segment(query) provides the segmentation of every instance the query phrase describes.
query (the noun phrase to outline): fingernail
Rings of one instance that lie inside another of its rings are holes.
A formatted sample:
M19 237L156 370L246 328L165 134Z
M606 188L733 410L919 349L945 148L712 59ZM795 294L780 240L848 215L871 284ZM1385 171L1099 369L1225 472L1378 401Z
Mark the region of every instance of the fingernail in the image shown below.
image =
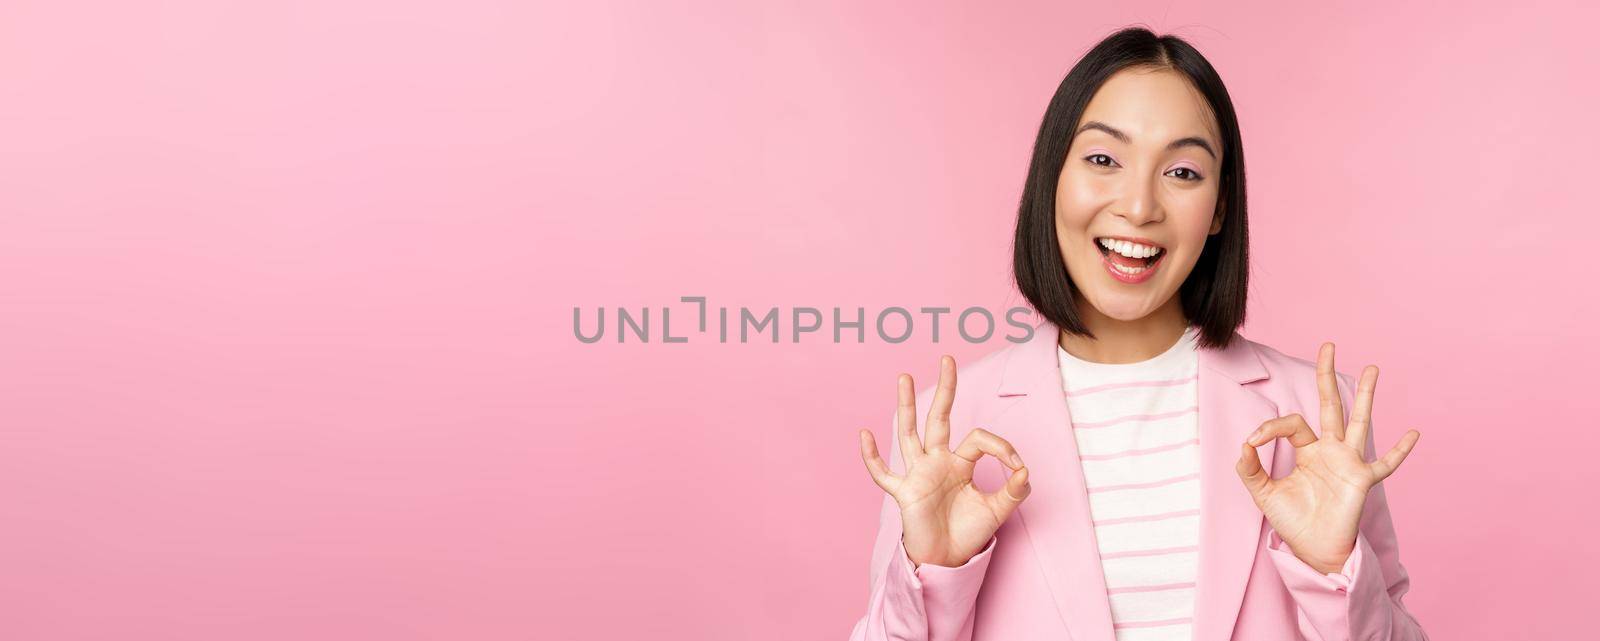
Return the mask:
M1259 438L1262 433L1262 429L1258 428L1248 437L1247 442L1253 442Z
M1020 468L1024 466L1024 464L1019 454L1013 453L1011 460L1015 467Z

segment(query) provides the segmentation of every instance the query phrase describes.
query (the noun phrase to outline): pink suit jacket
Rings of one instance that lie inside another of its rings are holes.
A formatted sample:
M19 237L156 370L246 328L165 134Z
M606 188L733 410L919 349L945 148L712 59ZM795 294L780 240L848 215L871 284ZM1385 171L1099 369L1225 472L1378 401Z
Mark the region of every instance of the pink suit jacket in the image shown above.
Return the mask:
M901 544L902 526L897 504L886 494L872 555L868 609L852 630L851 641L1026 641L1031 640L1114 641L1115 635L1083 477L1062 386L1057 353L1058 329L1047 322L1025 343L1011 345L960 369L951 420L952 448L972 427L983 427L1010 441L1028 464L1033 491L979 554L958 568L927 565L914 569ZM1228 349L1199 349L1198 390L1202 498L1193 640L1408 640L1428 638L1400 601L1409 588L1382 485L1370 489L1360 521L1355 550L1340 573L1322 574L1299 560L1273 531L1234 471L1242 442L1262 421L1298 412L1316 429L1320 414L1315 362L1289 356L1236 334ZM1278 478L1294 470L1294 449L1284 438L1258 448L1264 466ZM1003 487L1005 470L991 462L977 467L974 482L987 491ZM1342 372L1338 376L1346 418L1352 407L1353 379ZM905 468L893 430L889 466L899 475ZM932 400L931 390L918 392L919 433ZM1378 433L1369 430L1366 458L1374 461Z

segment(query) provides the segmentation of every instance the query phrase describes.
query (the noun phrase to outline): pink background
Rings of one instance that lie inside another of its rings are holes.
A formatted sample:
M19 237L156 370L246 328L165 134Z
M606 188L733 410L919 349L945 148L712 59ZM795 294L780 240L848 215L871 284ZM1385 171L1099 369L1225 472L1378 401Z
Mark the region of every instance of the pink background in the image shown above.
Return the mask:
M897 371L929 384L940 352L966 363L1006 343L939 342L794 343L580 344L571 333L572 307L660 307L692 294L724 307L1014 306L1007 263L1014 209L1040 115L1064 72L1100 37L1133 22L1187 37L1218 66L1238 106L1247 148L1255 267L1247 336L1306 359L1332 339L1343 373L1381 365L1375 420L1381 448L1412 427L1425 437L1387 489L1413 588L1406 601L1436 639L1572 638L1592 629L1595 505L1596 232L1596 11L1577 2L1459 3L1345 10L1278 3L953 4L813 3L252 2L87 3L56 0L0 4L0 635L7 639L843 639L866 605L867 560L881 497L857 457L855 429L871 426L885 445Z

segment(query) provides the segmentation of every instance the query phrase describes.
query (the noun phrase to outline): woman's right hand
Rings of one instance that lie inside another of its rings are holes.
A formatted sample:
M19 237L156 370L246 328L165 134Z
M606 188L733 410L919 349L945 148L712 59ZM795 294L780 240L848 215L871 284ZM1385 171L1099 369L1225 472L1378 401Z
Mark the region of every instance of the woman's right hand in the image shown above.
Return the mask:
M939 382L926 423L926 443L919 436L916 423L914 385L910 374L899 375L896 431L907 472L895 476L879 454L871 430L860 430L860 449L867 468L875 483L897 501L902 518L902 540L908 557L917 565L926 564L954 567L962 565L983 550L996 531L1031 491L1026 468L1016 450L1004 439L981 428L973 428L953 452L949 448L949 417L955 393L956 367L952 356L941 357ZM1003 489L984 495L972 481L973 470L984 453L995 457L1012 471Z

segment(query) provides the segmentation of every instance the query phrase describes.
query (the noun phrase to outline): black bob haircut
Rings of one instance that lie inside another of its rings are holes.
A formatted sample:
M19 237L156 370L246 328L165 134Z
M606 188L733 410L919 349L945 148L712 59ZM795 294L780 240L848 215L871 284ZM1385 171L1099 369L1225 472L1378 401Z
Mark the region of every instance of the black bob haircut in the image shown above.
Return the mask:
M1209 349L1227 347L1245 317L1248 274L1248 241L1244 159L1238 122L1228 91L1210 63L1188 43L1174 35L1159 36L1142 27L1128 27L1109 36L1092 48L1066 75L1049 104L1038 133L1019 207L1013 247L1013 272L1018 289L1035 310L1061 330L1094 338L1080 320L1074 301L1080 296L1063 262L1055 227L1056 189L1078 123L1095 92L1115 73L1129 67L1169 69L1185 76L1209 103L1220 130L1222 163L1216 213L1223 216L1222 228L1207 240L1200 257L1178 292L1188 324L1199 327L1198 344Z

